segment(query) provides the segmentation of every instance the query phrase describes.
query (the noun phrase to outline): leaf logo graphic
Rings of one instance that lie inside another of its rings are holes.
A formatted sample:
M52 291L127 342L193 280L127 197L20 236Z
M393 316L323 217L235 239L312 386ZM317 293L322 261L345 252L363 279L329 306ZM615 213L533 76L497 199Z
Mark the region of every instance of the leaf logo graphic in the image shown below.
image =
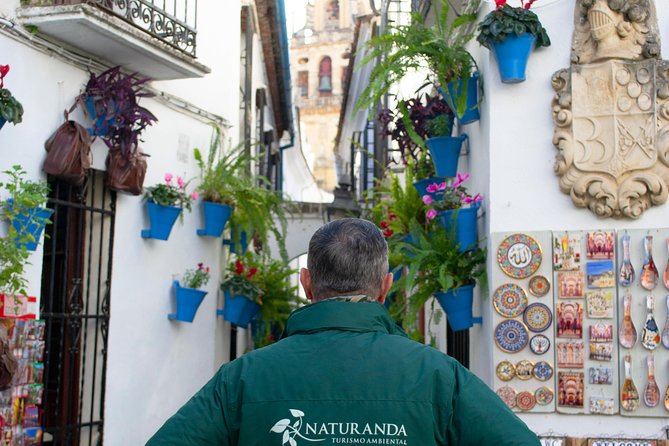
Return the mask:
M310 442L318 442L326 440L324 439L311 439L304 436L300 433L303 423L302 419L305 415L303 411L296 409L289 409L292 416L298 418L293 422L288 418L279 420L270 430L270 432L281 433L283 434L282 441L282 446L287 444L291 446L297 446L298 444L295 438L297 437Z

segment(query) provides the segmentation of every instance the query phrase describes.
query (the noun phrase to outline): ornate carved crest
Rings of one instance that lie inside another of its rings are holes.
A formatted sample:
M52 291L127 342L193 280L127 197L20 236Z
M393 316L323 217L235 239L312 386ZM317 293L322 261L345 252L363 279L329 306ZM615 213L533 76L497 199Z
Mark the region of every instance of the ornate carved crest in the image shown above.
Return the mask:
M554 168L559 177L560 191L570 195L576 206L588 208L600 217L620 217L637 218L651 206L666 203L669 190L669 62L658 59L660 51L655 10L652 0L577 0L575 12L575 27L572 46L571 68L560 70L553 75L552 84L556 92L552 104L552 114L556 125L553 142L558 151Z

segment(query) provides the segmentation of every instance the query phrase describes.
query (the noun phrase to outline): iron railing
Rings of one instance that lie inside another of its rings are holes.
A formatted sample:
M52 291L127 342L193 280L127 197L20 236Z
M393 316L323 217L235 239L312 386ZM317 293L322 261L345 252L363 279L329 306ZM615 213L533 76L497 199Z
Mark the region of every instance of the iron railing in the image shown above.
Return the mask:
M310 98L298 97L297 102L298 107L306 109L309 108L315 108L326 107L341 106L343 97L341 94L326 96Z

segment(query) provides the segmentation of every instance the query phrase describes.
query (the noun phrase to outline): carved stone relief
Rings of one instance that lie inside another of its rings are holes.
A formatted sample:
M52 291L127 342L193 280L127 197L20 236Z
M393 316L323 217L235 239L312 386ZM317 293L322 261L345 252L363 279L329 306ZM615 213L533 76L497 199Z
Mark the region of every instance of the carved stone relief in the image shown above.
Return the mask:
M659 59L660 48L655 10L652 0L577 0L570 69L561 69L553 75L552 84L556 92L552 104L552 114L556 125L553 142L558 151L554 168L558 176L561 191L570 195L576 206L588 208L600 217L619 217L638 218L651 206L667 202L669 187L669 62Z

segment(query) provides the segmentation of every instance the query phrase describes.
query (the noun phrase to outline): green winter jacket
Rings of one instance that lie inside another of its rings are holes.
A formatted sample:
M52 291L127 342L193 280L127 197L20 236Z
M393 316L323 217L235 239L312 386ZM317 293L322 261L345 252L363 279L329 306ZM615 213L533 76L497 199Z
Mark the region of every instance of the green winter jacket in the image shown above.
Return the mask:
M409 340L380 304L323 301L298 309L289 318L284 339L273 345L249 353L227 364L148 441L148 446L185 445L300 446L310 445L357 444L429 446L434 445L493 445L536 446L540 444L536 436L484 383L453 359L432 348Z

